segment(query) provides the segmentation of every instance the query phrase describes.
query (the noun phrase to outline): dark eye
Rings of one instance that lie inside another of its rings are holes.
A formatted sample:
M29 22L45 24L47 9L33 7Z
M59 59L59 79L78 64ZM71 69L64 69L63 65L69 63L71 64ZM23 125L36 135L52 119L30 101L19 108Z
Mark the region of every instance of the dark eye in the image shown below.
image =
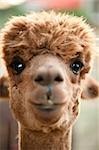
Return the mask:
M11 67L17 75L18 74L19 74L24 70L25 66L24 62L23 61L20 57L15 57L12 62L10 66L11 66Z
M80 71L84 65L83 64L81 61L77 60L73 62L70 66L71 69L73 73L77 75Z

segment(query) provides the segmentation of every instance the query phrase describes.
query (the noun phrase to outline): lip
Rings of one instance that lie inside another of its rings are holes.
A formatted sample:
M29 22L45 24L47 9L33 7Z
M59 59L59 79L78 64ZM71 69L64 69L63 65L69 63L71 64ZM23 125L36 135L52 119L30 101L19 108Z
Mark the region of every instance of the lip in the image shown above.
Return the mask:
M62 107L66 104L64 103L50 103L52 102L44 104L40 104L32 103L33 107L34 106L38 109L42 111L53 111Z
M39 103L35 102L32 102L34 101L30 102L30 107L33 111L33 112L36 117L36 119L40 120L42 123L52 124L53 123L58 121L61 116L61 114L65 111L63 111L66 104L64 101L64 103L60 102L62 103L56 103L52 101L53 102L48 103L48 100L44 101L40 103L38 102Z

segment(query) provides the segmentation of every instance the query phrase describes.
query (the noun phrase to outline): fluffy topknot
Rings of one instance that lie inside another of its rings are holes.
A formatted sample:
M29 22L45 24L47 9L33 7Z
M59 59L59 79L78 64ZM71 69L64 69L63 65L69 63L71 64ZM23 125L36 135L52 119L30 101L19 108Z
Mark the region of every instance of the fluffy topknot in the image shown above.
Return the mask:
M65 60L68 58L73 56L79 52L84 51L84 53L88 53L88 51L92 51L94 44L94 36L92 30L89 26L90 25L86 24L84 19L80 17L72 16L51 11L51 12L35 12L31 14L26 16L14 17L7 23L1 34L1 47L4 53L4 58L6 59L7 63L8 64L9 64L12 56L17 55L17 53L23 56L26 62L28 60L33 56L30 55L34 55L42 53L48 53L46 52L52 53L56 55L58 54L59 55Z

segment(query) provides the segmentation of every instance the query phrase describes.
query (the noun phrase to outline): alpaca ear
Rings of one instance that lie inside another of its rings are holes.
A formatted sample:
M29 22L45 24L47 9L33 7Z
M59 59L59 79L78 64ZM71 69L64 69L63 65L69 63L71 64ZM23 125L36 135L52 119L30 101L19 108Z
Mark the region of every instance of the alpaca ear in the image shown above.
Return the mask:
M0 80L0 97L9 97L8 85L8 81L7 77L1 77Z
M82 99L93 99L98 97L99 95L99 83L94 79L93 78L88 76L85 81L84 83L83 81L83 88L81 96Z

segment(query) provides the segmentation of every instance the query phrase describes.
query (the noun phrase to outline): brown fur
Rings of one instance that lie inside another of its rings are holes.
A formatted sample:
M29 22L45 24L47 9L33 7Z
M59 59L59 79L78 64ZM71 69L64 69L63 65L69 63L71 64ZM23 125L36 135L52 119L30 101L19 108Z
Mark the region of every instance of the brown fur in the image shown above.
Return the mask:
M0 97L7 97L8 99L9 95L8 86L8 81L7 77L1 77L0 80Z
M78 115L79 111L79 100L81 96L81 81L89 71L91 66L92 54L95 48L94 45L94 35L91 28L85 22L82 18L80 18L63 14L57 14L53 12L41 12L39 13L34 13L30 15L19 17L15 17L7 23L6 27L2 30L1 41L1 45L4 55L4 57L8 71L10 82L10 91L11 99L10 104L16 118L20 123L20 145L22 150L32 149L37 150L37 149L44 150L71 150L71 128ZM50 103L64 103L63 107L57 108L55 112L43 112L38 110L33 104L36 103L36 105L41 104L47 105L47 90L49 90L49 85L44 86L40 85L35 80L35 78L39 72L43 72L44 76L49 73L49 79L54 74L58 72L62 77L62 81L57 81L57 84L51 84L51 93L50 97L52 102ZM25 65L25 69L18 75L15 71L11 66L15 57L20 57ZM84 65L77 76L71 70L70 66L73 61L79 59Z
M87 76L89 77L85 79L87 80L83 81L86 83L83 83L83 90L81 96L82 99L91 99L96 98L96 94L98 97L99 93L99 84L96 80L91 77Z

